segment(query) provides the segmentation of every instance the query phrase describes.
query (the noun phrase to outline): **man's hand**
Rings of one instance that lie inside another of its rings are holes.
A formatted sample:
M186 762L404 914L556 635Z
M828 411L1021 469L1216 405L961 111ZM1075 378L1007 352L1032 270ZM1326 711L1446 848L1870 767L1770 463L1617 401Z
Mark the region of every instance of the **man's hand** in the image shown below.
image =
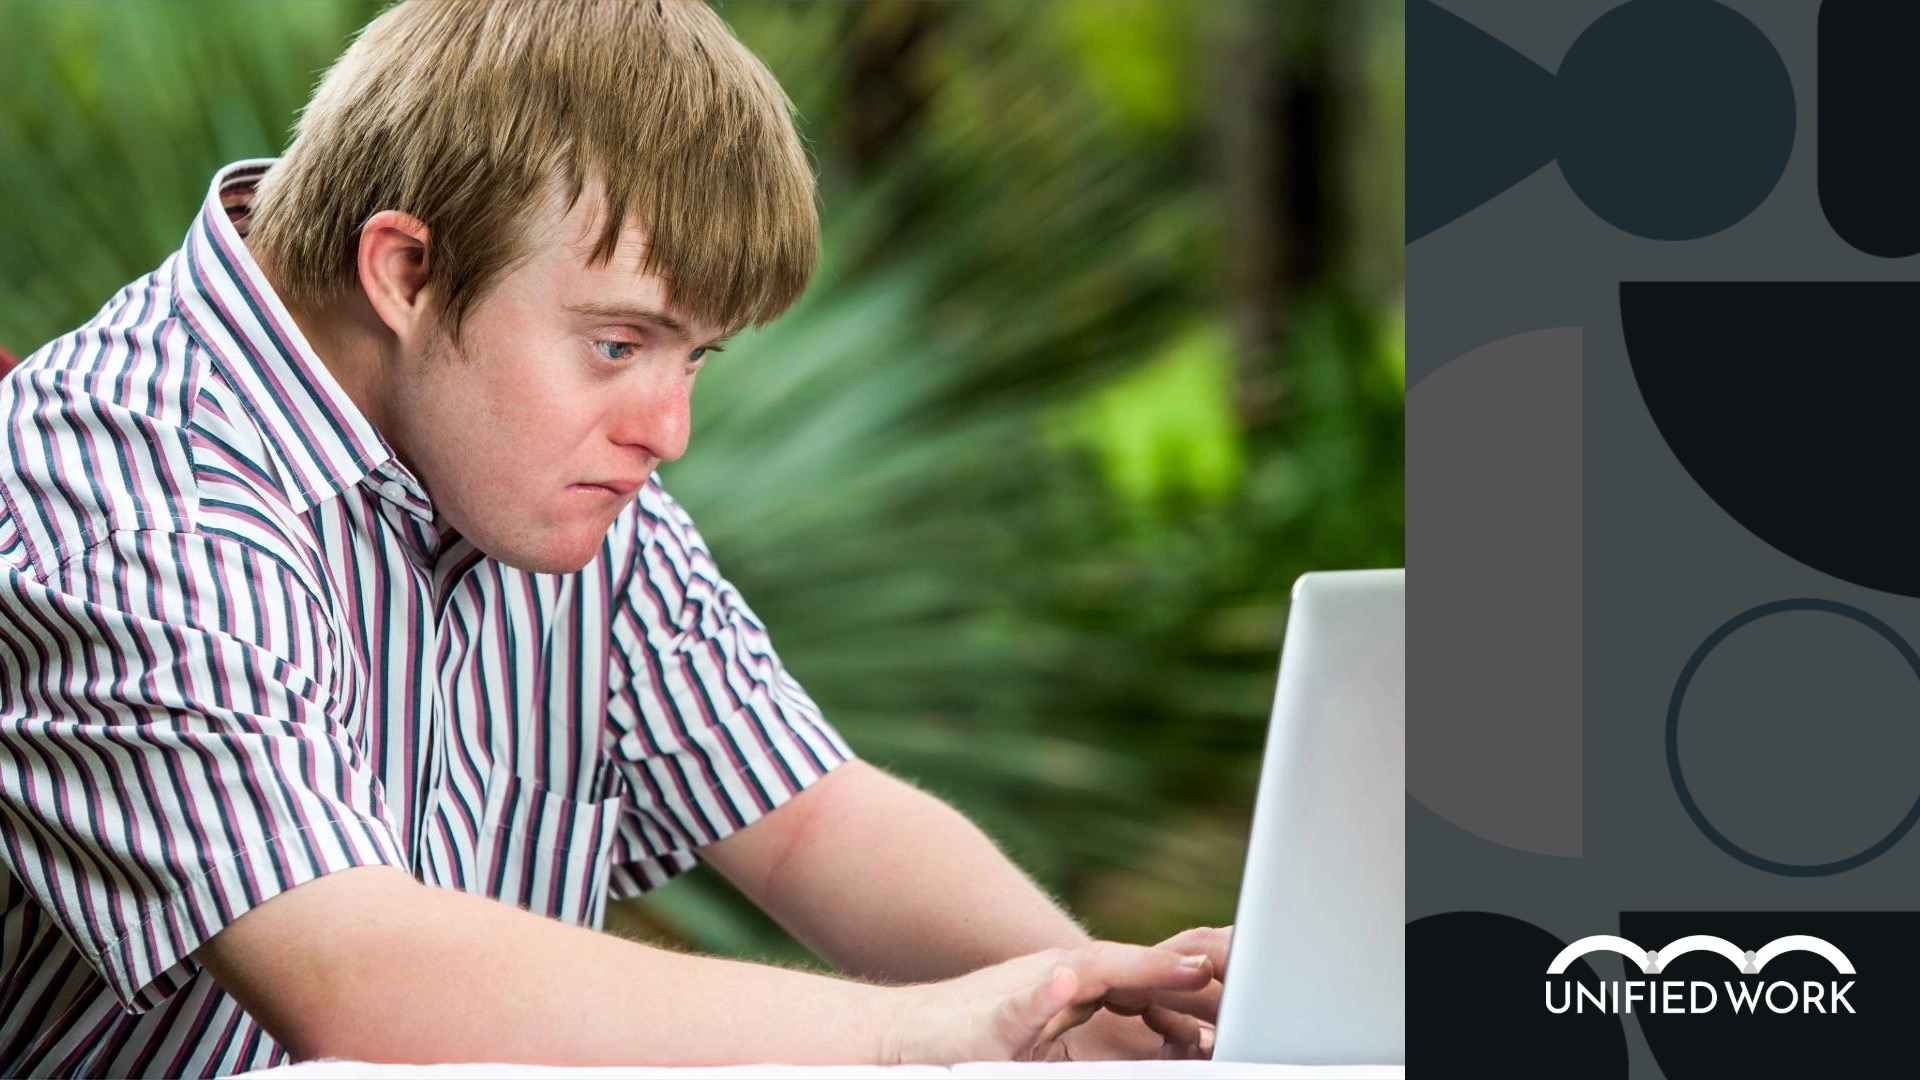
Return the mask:
M1149 1025L1162 1018L1190 1019L1154 1006L1155 995L1202 995L1214 981L1213 961L1203 951L1187 955L1169 949L1096 942L1071 949L1053 949L1018 958L945 982L898 988L883 1062L944 1064L988 1060L1060 1060L1069 1056L1061 1037L1106 1007L1143 1017ZM1162 1034L1168 1041L1190 1046L1199 1028L1175 1024Z
M1128 1001L1109 1002L1103 1011L1061 1037L1065 1057L1075 1060L1136 1060L1160 1058L1210 1057L1232 927L1193 929L1163 941L1155 948L1208 957L1215 977L1200 991L1162 991L1150 994L1151 1002L1140 1012L1130 1011Z

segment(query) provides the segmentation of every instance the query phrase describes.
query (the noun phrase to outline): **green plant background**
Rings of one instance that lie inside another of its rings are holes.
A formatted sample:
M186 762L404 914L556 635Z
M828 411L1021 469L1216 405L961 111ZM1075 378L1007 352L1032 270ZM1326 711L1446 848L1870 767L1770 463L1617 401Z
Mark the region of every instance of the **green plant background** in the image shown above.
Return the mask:
M773 634L785 660L861 754L957 804L1099 935L1144 942L1232 917L1290 582L1309 569L1403 564L1402 11L1397 3L990 1L970 4L729 3L720 10L793 96L822 181L824 266L807 298L778 324L740 337L702 378L691 454L662 473ZM156 2L5 5L0 63L0 343L21 354L74 325L177 246L215 168L229 160L278 154L315 80L377 6L311 0L269 5ZM711 951L807 965L812 957L704 867L647 897L613 906L610 931Z

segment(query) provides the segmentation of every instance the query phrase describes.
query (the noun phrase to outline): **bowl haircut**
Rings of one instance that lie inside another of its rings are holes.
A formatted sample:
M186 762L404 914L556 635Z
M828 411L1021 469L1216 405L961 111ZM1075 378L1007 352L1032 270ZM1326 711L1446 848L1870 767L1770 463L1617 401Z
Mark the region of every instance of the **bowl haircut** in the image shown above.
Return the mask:
M457 344L463 319L508 272L530 255L593 183L605 201L590 266L610 260L628 223L640 226L647 240L637 271L662 277L673 309L696 322L735 330L775 319L800 296L816 264L819 230L813 174L794 124L791 102L767 70L705 4L683 0L522 0L406 0L371 20L324 76L301 114L292 143L260 183L248 224L248 244L292 303L317 308L358 289L359 230L374 213L392 208L417 217L429 228L427 283L439 299L441 320Z

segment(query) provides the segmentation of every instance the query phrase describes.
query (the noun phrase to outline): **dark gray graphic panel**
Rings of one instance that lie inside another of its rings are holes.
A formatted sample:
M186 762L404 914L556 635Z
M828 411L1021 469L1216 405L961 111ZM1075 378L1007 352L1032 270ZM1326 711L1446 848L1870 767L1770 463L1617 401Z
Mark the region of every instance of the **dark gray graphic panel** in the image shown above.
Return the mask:
M1920 449L1920 367L1906 329L1920 304L1920 150L1902 122L1920 88L1905 55L1919 47L1917 6L1836 0L1408 1L1408 910L1409 932L1409 1066L1423 1076L1517 1075L1420 1015L1455 977L1480 933L1502 973L1479 978L1517 1029L1587 1045L1605 1025L1553 1012L1552 951L1600 935L1628 945L1585 954L1582 987L1689 978L1744 994L1793 982L1794 1010L1615 1011L1628 1077L1804 1075L1870 1061L1909 1009L1911 945L1920 937L1920 556L1920 520L1906 511ZM1757 972L1705 950L1685 953L1669 973L1632 956L1692 937L1738 954L1825 933L1849 972L1820 952L1793 949ZM1543 1057L1534 1076L1570 1067Z

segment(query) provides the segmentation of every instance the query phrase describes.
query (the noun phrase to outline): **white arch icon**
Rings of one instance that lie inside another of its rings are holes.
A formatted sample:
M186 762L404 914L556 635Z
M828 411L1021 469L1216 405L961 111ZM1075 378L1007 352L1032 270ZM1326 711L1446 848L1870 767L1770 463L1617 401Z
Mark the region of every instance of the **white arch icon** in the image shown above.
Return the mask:
M1811 952L1826 958L1840 974L1855 975L1855 968L1842 951L1823 939L1807 935L1789 935L1778 938L1751 954L1744 952L1725 939L1710 935L1690 935L1675 940L1663 949L1649 952L1628 939L1612 935L1593 935L1578 940L1559 951L1547 970L1548 975L1563 974L1573 961L1592 952L1609 951L1619 953L1647 973L1657 974L1676 957L1690 952L1707 951L1722 955L1747 974L1758 974L1772 958L1791 951Z

